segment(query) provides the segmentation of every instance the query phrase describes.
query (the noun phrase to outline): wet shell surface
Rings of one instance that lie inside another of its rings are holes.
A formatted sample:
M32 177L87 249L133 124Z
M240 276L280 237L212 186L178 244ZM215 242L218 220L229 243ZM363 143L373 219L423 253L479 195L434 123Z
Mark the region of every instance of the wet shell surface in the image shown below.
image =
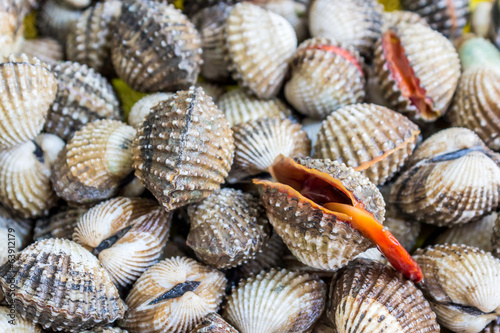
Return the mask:
M149 267L156 263L160 257L164 245L168 238L171 221L171 213L168 213L154 201L146 199L117 197L104 202L92 208L79 219L73 234L73 240L97 256L103 267L107 270L115 284L121 288L129 286Z
M377 185L382 184L393 177L402 167L413 151L419 137L420 129L406 117L387 108L373 104L354 104L338 109L324 120L319 131L315 147L314 158L336 160L361 172Z
M414 12L401 10L397 10L389 12L383 12L383 26L382 31L384 32L388 29L392 28L403 22L406 23L417 23L428 26L427 21L418 14Z
M18 57L10 56L6 62L0 63L0 149L6 149L33 139L37 136L42 129L50 106L54 99L57 91L57 84L54 76L45 65L36 59L30 59L25 55Z
M181 333L189 333L207 314L217 311L219 305L222 300L226 283L226 279L223 273L185 257L176 257L162 261L148 269L137 281L127 297L126 302L129 307L128 317L123 322L124 326L129 332L154 333L166 332Z
M291 78L285 85L285 95L288 102L304 115L316 118L324 118L340 107L351 104L362 102L365 95L365 76L362 68L363 61L358 52L351 46L342 46L326 38L314 38L305 41L300 45L291 62Z
M268 271L263 271L258 275L244 280L232 291L224 308L222 316L241 333L282 332L307 332L322 313L325 305L326 291L325 283L316 276L301 273L294 271L272 269Z
M430 303L441 325L459 333L477 333L500 315L500 260L494 258L491 254L474 247L463 245L450 245L444 244L417 250L415 254L415 258L424 273L424 280L420 286Z
M339 333L350 332L422 332L440 332L440 328L436 321L436 317L421 291L416 288L414 284L406 279L391 267L371 260L358 259L347 266L332 283L330 289L329 302L326 313L333 322Z
M88 123L101 119L108 119L121 120L123 116L120 111L118 99L114 92L112 87L105 78L91 68L76 62L69 61L56 65L53 70L57 78L58 90L55 100L49 112L45 126L45 131L55 134L67 141L79 130Z
M65 238L71 240L75 228L79 218L88 211L84 208L67 207L49 217L40 219L36 221L33 238L35 241L50 238Z
M165 101L176 94L172 93L154 93L144 97L137 102L133 105L128 116L128 124L138 129L142 126L143 122L146 117L160 101Z
M196 82L201 62L201 42L200 37L193 24L178 10L164 2L147 0L145 1L128 1L123 3L121 14L118 18L112 39L111 46L112 63L119 77L123 79L132 89L144 92L173 91L187 88Z
M288 69L288 63L297 47L297 39L294 29L287 20L279 15L249 3L240 3L233 7L226 21L226 39L231 63L230 68L234 77L239 83L243 87L260 98L270 98L276 95L280 89Z
M31 245L17 255L12 265L5 265L0 268L0 285L3 290L9 290L13 293L6 293L7 302L15 307L16 313L23 318L39 324L46 328L73 332L107 324L123 317L127 306L120 298L116 289L107 273L93 255L78 244L68 240L55 238L37 242Z
M190 333L240 333L230 325L221 317L215 313L211 313L203 318L202 322L195 327Z
M384 98L393 109L408 115L413 119L427 121L433 121L446 113L460 76L460 65L457 52L450 41L438 32L421 24L401 23L395 27L384 32L381 39L377 42L374 62L375 70Z
M383 8L376 0L348 0L342 1L320 0L312 0L309 11L309 29L313 37L321 37L328 38L336 43L340 43L351 46L358 50L364 58L371 59L372 57L376 40L380 37L382 25L382 18Z
M51 179L55 190L58 196L71 203L78 204L89 204L109 198L115 194L128 175L132 174L132 150L131 145L136 133L134 128L119 121L111 120L99 120L88 124L76 133L59 155L53 166Z
M264 210L258 199L242 191L229 188L225 188L215 192L204 200L188 207L188 211L190 222L190 231L187 237L187 243L195 252L197 257L206 264L218 269L236 266L248 260L254 259L256 254L261 251L262 245L268 237L269 229Z
M466 223L480 218L491 213L500 204L500 155L493 152L484 144L474 132L464 128L450 128L439 132L424 141L415 151L408 163L408 169L400 175L392 187L390 194L390 202L394 203L405 213L420 221L441 226L449 226Z
M18 318L13 309L5 306L0 306L0 330L5 333L42 333L41 327L28 320L22 318Z
M51 38L45 37L40 38L32 39L24 39L21 43L19 49L18 55L20 56L19 52L25 53L29 57L34 57L38 58L42 62L51 65L63 60L63 52L62 45L56 40Z
M81 10L62 5L56 0L47 0L38 12L36 19L36 26L41 35L55 38L64 46L66 42L68 33L73 30L76 23L82 14Z
M304 157L309 155L311 150L311 143L306 132L302 130L302 126L289 119L282 120L277 118L262 118L255 120L241 123L233 127L235 146L234 162L233 166L241 169L249 174L257 174L263 172L267 172L269 168L280 154L291 157Z
M14 215L4 207L0 205L0 266L7 262L9 256L14 254L25 246L31 242L32 221L27 219L22 219ZM0 288L0 302L3 297Z
M160 102L146 118L134 141L133 165L136 175L155 196L161 204L169 210L202 200L220 187L228 173L232 163L234 147L232 133L222 113L214 104L211 97L207 96L201 88L192 87L186 91L180 91L169 100Z

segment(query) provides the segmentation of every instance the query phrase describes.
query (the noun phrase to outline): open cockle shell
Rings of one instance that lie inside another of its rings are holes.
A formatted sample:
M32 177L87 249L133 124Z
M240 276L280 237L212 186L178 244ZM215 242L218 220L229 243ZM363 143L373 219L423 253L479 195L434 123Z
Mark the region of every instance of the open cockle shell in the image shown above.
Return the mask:
M219 188L228 174L233 158L234 146L232 132L223 114L214 104L211 97L207 96L201 88L192 87L186 91L179 91L169 100L160 102L146 118L134 141L133 165L136 175L153 194L163 206L170 210L201 200Z
M33 323L32 321L21 318L18 318L13 309L5 306L0 306L0 331L6 333L41 333L42 331L41 327Z
M123 317L126 310L126 305L121 299L107 272L102 268L98 260L89 252L79 245L69 240L54 238L37 242L31 245L17 255L12 265L7 264L0 267L0 285L4 291L9 290L5 295L9 304L15 308L17 315L48 328L58 331L63 330L72 332L104 325Z
M282 332L307 332L319 317L324 309L326 294L326 284L316 276L283 269L279 270L272 269L262 272L256 276L241 281L237 287L233 289L224 308L222 316L241 333Z
M128 124L132 126L137 129L140 129L146 117L160 101L165 101L176 94L172 93L154 93L144 97L135 103L132 107L128 116Z
M415 252L415 258L421 267L424 275L424 280L420 286L437 315L438 321L444 326L458 333L476 333L481 331L486 325L500 316L500 263L500 259L495 259L491 254L474 247L463 245L452 245L444 244L420 249Z
M195 327L190 333L240 333L230 325L220 316L216 313L211 313L204 317L202 322Z
M129 310L128 315L123 322L122 326L132 333L159 333L163 332L182 333L188 333L198 324L202 321L204 316L217 310L223 296L227 280L221 272L203 265L191 259L184 257L176 257L159 262L147 270L134 285L126 300Z

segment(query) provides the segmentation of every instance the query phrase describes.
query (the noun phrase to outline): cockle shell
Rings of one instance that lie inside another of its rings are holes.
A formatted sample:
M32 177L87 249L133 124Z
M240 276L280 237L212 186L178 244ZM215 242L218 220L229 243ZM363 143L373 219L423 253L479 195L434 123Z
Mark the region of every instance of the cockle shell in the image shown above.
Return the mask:
M311 332L312 333L338 333L335 326L331 321L331 320L327 318L326 314L324 313L316 323Z
M23 31L22 19L20 15L18 6L16 6L14 1L3 1L0 5L0 57L7 57L18 49L21 42L24 30ZM14 6L10 3L14 2Z
M123 322L124 326L129 332L152 333L168 332L177 333L185 333L189 332L202 321L204 316L217 310L223 296L227 280L221 272L203 265L191 259L183 257L175 257L161 262L149 268L134 285L126 300L129 310L128 315Z
M279 15L249 3L244 2L234 6L226 21L226 39L231 63L230 68L234 77L239 83L243 87L260 98L270 98L276 95L280 89L288 69L288 63L297 47L297 39L294 29L287 20Z
M500 258L500 215L499 215L496 220L493 230L491 242L492 242L492 253L495 257Z
M66 207L49 217L40 219L36 221L33 238L35 241L50 238L65 238L71 240L75 228L80 217L88 211L84 208Z
M74 26L82 14L82 11L78 9L68 7L61 4L56 0L47 0L38 12L36 19L37 20L36 25L41 35L54 38L64 46L66 42L68 33L74 29Z
M470 24L471 32L475 34L475 35L479 37L488 38L489 33L492 25L492 12L493 2L480 2L475 5L475 7L470 16Z
M91 4L91 0L56 0L60 3L65 6L72 8L83 9L87 7Z
M264 208L260 204L259 200L251 195L231 188L224 188L215 192L203 200L188 207L188 211L190 222L190 231L187 237L187 243L195 252L198 258L205 263L215 268L225 268L234 267L248 260L255 258L256 253L261 250L264 241L268 238L269 230Z
M86 124L99 119L110 119L121 120L123 116L120 111L118 99L114 92L112 87L107 80L93 69L79 63L68 61L57 65L52 69L57 78L58 90L55 100L49 112L45 126L45 131L56 134L65 140L71 139L75 132L81 129Z
M359 54L353 47L339 45L326 38L312 38L301 43L291 61L291 78L285 85L285 95L288 102L304 115L316 118L324 118L340 107L350 104L362 102L365 95L365 76L362 68L363 61Z
M302 130L302 126L298 123L295 123L289 119L282 120L278 118L262 118L255 120L241 123L233 127L235 144L234 167L241 169L249 174L256 174L267 171L274 161L280 154L291 157L304 157L309 155L311 150L311 143L306 132Z
M416 23L412 24L404 22L384 32L381 39L377 42L374 61L375 71L385 99L394 110L404 113L416 120L433 121L445 113L458 83L460 75L460 65L457 52L450 41L438 32L426 26Z
M92 208L79 219L73 234L73 240L97 256L103 267L107 270L115 284L121 288L129 286L149 267L156 263L160 257L164 245L168 238L172 215L166 211L154 201L146 199L117 197L104 202Z
M118 190L128 175L132 174L132 142L136 133L135 129L119 121L111 120L98 120L84 126L81 130L77 131L73 137L59 155L53 166L51 179L55 190L58 196L71 203L80 204L90 204L113 196Z
M69 240L55 238L40 241L31 245L17 255L12 265L7 264L0 267L0 285L4 291L8 303L16 309L16 313L23 318L39 324L47 329L68 331L72 332L104 325L123 317L126 310L126 305L121 299L107 272L101 266L97 259L89 252L79 245Z
M424 275L424 279L420 286L429 301L441 324L457 333L478 333L490 322L496 319L500 314L500 260L495 258L489 253L474 247L463 245L450 245L446 244L433 246L417 250L414 256Z
M376 0L345 0L341 1L321 0L312 0L309 10L309 29L313 37L319 37L328 38L334 42L351 46L358 50L366 59L371 59L373 55L374 46L381 33L383 8Z
M160 101L165 101L176 94L172 93L155 93L146 96L141 99L135 103L132 107L128 116L128 124L132 126L137 129L140 129L146 117Z
M173 91L187 88L196 82L201 62L201 44L200 37L193 24L178 10L164 2L148 0L144 1L127 1L123 3L121 14L117 20L115 29L111 43L111 53L113 65L119 77L123 79L132 89L144 92Z
M40 37L42 38L28 39L23 39L19 47L18 56L20 51L30 57L35 57L39 59L44 63L51 65L55 64L60 61L64 58L62 46L57 40L47 37Z
M4 333L42 333L41 327L28 320L22 318L18 318L17 314L14 311L14 309L4 306L0 306L0 331Z
M232 163L234 147L232 133L222 113L214 104L211 98L204 93L203 89L192 87L186 91L179 91L169 100L160 102L146 118L134 141L133 165L136 175L153 194L163 206L170 210L201 200L219 188L227 175Z
M344 269L334 279L330 288L329 301L326 313L336 327L338 333L356 332L413 332L417 333L440 332L440 328L436 321L436 316L422 294L411 281L406 279L391 267L371 260L359 259L352 262Z
M0 205L0 266L4 264L9 259L9 255L13 255L26 246L31 240L31 233L33 228L31 220L26 219L22 219L14 215L4 207Z
M6 149L33 139L37 136L42 129L45 121L50 104L53 102L57 91L57 84L54 75L37 59L31 59L24 55L17 57L11 55L7 61L0 64L0 149Z
M240 333L230 325L221 317L215 313L211 313L204 317L202 322L195 327L190 333Z
M449 226L466 223L480 218L491 213L500 204L500 154L496 154L487 147L474 132L464 128L450 128L439 132L424 141L415 151L409 161L407 170L402 173L391 188L390 201L395 204L405 213L420 221L441 226Z
M219 4L220 3L225 3L231 5L239 2L243 0L184 0L183 3L184 11L189 17L193 17L197 13L205 8L211 7Z
M242 89L238 88L223 94L218 101L217 105L224 114L231 127L241 123L265 117L275 118L279 118L283 119L291 116L291 111L282 101L277 98L266 99L266 100L255 97L248 94Z
M353 104L339 109L334 112L322 123L315 146L314 158L336 160L361 172L377 185L384 183L395 175L401 168L412 153L419 137L420 129L406 117L387 108L373 104Z
M272 269L268 271L263 271L258 275L242 281L232 292L223 311L223 317L241 333L282 332L307 332L322 313L325 304L326 292L326 287L324 282L315 276L294 271Z
M214 83L206 82L198 82L195 87L201 87L208 96L212 97L214 103L217 103L220 98L226 91L226 86L219 85Z
M389 12L383 12L383 24L382 31L384 32L388 29L392 28L403 22L408 23L417 23L428 26L428 24L426 20L418 14L414 12L401 10L397 10Z

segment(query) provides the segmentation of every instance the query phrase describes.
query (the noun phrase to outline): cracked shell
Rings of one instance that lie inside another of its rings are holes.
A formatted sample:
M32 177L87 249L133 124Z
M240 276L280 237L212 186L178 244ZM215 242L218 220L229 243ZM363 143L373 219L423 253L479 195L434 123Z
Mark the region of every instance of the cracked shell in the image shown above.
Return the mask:
M160 101L165 101L175 95L174 93L153 93L142 98L133 105L128 116L128 123L136 129L140 129L146 117Z
M69 240L56 238L35 242L17 255L12 265L3 265L0 269L0 285L3 290L13 291L5 294L8 303L15 308L17 314L23 318L39 324L45 328L58 331L63 330L73 332L107 324L123 317L126 310L126 305L121 299L107 272L103 269L97 259L89 252L79 245Z
M111 55L113 65L119 77L123 79L132 89L143 92L174 91L187 88L196 82L201 62L201 42L199 34L192 23L178 10L164 2L147 0L143 1L127 1L123 2L121 14L117 20L116 26L111 43Z
M0 306L0 331L7 333L41 333L42 331L40 326L34 324L32 321L21 318L17 318L16 316L11 313L10 308L6 306ZM16 323L13 326L12 322ZM12 317L14 316L14 320Z
M207 96L201 88L192 87L186 91L179 91L169 100L160 102L146 118L134 141L133 166L135 170L135 174L153 194L163 206L170 210L202 200L220 187L228 173L233 159L234 146L232 132L222 113L214 104L211 97Z
M123 321L123 325L129 332L152 333L170 332L175 333L187 333L203 320L204 316L217 310L223 296L227 280L222 273L216 270L185 257L176 257L162 261L148 269L135 283L126 300L129 310L127 318Z
M316 276L307 274L302 274L296 271L280 270L270 269L272 270L262 272L256 276L241 281L237 287L233 289L224 308L222 316L241 333L282 332L307 332L322 313L324 308L326 295L326 284Z
M414 255L424 274L424 279L420 286L424 293L437 317L440 324L457 333L477 333L500 315L500 260L495 258L489 253L474 247L463 245L450 244L432 246L417 250ZM457 285L456 281L461 281Z
M88 211L84 208L68 207L64 207L58 212L49 217L36 220L33 238L36 241L51 238L65 238L71 240L75 228L79 218Z
M34 57L38 58L42 62L51 65L53 65L60 61L64 59L62 46L57 40L47 37L41 37L43 38L27 39L23 39L19 48L20 51L24 53L29 57ZM18 53L19 57L22 54Z
M73 30L76 23L82 14L81 10L65 6L61 4L56 0L47 0L37 13L36 20L36 25L37 29L41 35L54 38L64 46L69 32Z
M240 333L230 325L220 316L216 313L211 313L204 317L202 322L195 327L190 333Z

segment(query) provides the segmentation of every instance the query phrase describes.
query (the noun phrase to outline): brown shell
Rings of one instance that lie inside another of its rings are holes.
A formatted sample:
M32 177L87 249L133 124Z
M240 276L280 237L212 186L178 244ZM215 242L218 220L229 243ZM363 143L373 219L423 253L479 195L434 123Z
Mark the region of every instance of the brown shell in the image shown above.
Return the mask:
M410 281L406 279L391 267L371 260L358 259L350 264L334 279L330 288L329 301L326 313L340 332L397 332L414 333L441 332L436 320L436 315L432 312L431 308L419 289Z
M200 37L193 24L178 10L164 2L147 0L145 1L132 1L123 3L121 14L118 19L111 43L111 53L113 65L119 77L123 79L132 89L144 92L173 91L187 88L196 82L201 62L201 42Z
M224 188L215 192L200 202L189 206L188 211L190 222L190 231L187 237L187 243L195 252L198 259L215 268L227 268L236 266L248 260L254 259L256 254L261 251L262 245L268 237L269 230L265 212L258 199L241 191L229 188Z
M142 98L133 105L128 116L127 123L137 129L141 128L145 118L153 109L160 101L165 101L176 94L173 93L153 93Z
M240 333L226 322L222 317L215 313L210 313L203 318L202 322L195 327L190 333Z
M126 305L120 298L116 289L107 273L93 255L78 244L68 240L55 238L36 242L15 256L13 264L0 267L0 284L3 289L13 291L5 294L9 304L15 308L17 314L23 318L39 324L47 329L62 330L73 332L104 325L123 317L126 310Z
M22 42L24 32L23 19L30 9L25 1L11 0L4 0L0 5L0 57L7 57L11 54L16 52Z
M21 318L17 318L16 313L15 315L14 310L6 306L0 306L0 331L6 333L41 333L42 331L41 326L35 325L32 321Z
M30 57L35 57L39 59L43 62L50 65L56 64L58 62L64 59L62 46L57 40L47 37L40 37L42 38L28 39L23 39L19 47L19 51L24 53Z
M205 92L208 96L212 97L214 103L217 103L220 98L226 91L226 86L220 85L217 84L204 81L205 82L198 82L195 87L201 87Z
M412 153L416 145L420 132L419 128L406 117L385 107L372 104L355 104L338 109L324 120L319 131L315 147L315 158L336 160L361 172L377 185L383 184L398 172Z
M36 221L33 238L36 241L49 238L65 238L71 240L75 228L79 218L87 212L87 209L83 208L66 207L49 217L40 219Z
M136 175L153 194L163 206L169 210L202 200L220 187L228 173L232 163L234 147L232 133L222 113L214 104L211 98L206 95L201 88L192 87L186 91L180 91L169 100L160 102L146 118L134 141L133 165Z
M499 216L496 220L493 230L491 242L492 242L492 253L495 257L500 258L500 214Z
M76 62L67 61L54 67L53 71L56 75L59 89L54 102L49 112L45 126L45 131L56 134L66 141L72 138L75 132L79 130L88 123L101 119L108 119L121 120L123 116L120 110L118 99L114 92L113 88L105 78L91 68Z
M418 14L414 12L401 10L397 10L389 12L383 12L383 26L382 31L385 31L394 27L403 22L406 23L418 23L423 25L428 26L428 24L426 20Z
M500 333L500 317L495 321L494 321L482 330L481 333Z
M51 37L57 39L60 44L65 45L68 33L73 30L76 23L82 14L81 10L62 5L56 0L47 0L37 13L36 20L37 31L43 36Z

